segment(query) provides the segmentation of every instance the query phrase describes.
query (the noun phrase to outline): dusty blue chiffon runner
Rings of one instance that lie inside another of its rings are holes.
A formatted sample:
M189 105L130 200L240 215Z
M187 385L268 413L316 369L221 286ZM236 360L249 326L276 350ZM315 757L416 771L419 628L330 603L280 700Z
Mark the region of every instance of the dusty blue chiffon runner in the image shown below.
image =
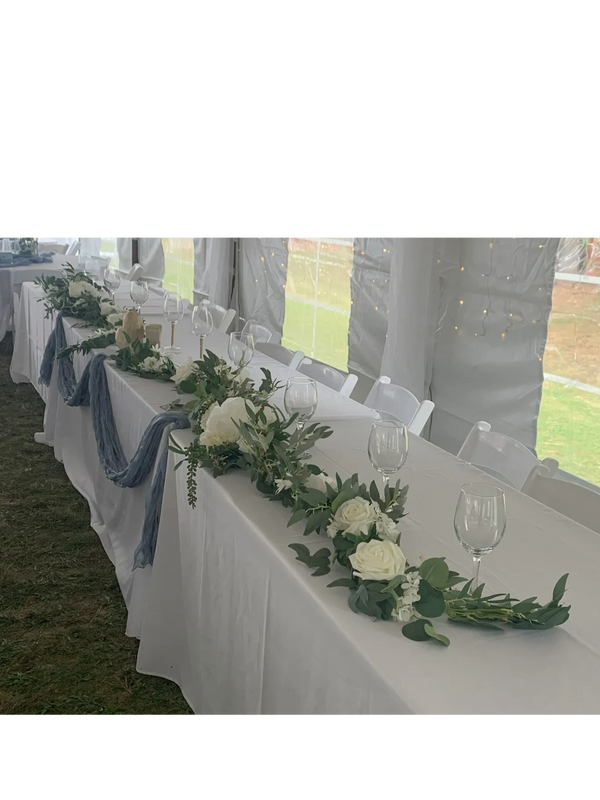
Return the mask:
M58 359L57 388L64 401L71 407L86 406L90 407L99 460L107 478L122 488L133 488L142 484L148 477L153 469L165 429L171 426L176 430L191 427L187 415L177 411L167 411L156 415L146 429L131 461L127 461L120 442L114 417L104 362L108 356L101 353L95 355L87 364L78 383L72 361L67 358L57 359L58 353L67 346L62 311L57 316L54 329L48 339L41 364L39 382L48 386L52 376L54 361ZM153 563L162 504L168 452L165 447L158 464L150 491L146 499L144 522L140 544L136 550L132 569L141 568Z

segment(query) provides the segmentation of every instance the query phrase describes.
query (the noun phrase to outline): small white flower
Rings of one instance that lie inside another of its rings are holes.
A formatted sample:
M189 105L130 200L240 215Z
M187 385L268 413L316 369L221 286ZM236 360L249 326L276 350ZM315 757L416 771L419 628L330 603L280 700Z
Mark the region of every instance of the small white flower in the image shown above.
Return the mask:
M250 377L248 370L247 371L244 367L238 374L233 377L234 382L239 384Z
M383 580L390 580L395 577L402 574L406 566L406 558L399 546L390 541L381 541L373 539L368 542L361 542L353 554L349 558L354 570L354 575L362 579Z
M101 315L107 317L113 313L115 309L113 303L109 301L101 301L100 306L100 311Z
M239 449L242 453L251 453L251 447L243 437L239 437L241 438L237 441L237 445Z
M163 359L159 356L149 356L140 363L140 368L144 371L152 372L159 371L163 364Z
M328 485L334 488L337 488L337 483L335 479L329 476L324 473L314 474L311 473L305 482L305 487L313 489L326 493Z
M378 537L382 539L397 542L400 532L398 529L397 524L386 514L382 512L378 504L372 503L373 508L376 518L376 529Z
M284 490L289 489L293 486L292 481L288 479L275 479L275 483L277 487L277 494Z

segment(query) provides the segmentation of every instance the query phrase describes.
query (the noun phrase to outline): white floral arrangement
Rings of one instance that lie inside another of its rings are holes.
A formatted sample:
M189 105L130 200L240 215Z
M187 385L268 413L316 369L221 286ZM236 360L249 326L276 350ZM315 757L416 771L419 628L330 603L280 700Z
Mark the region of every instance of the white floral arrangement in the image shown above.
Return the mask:
M568 576L563 576L556 584L551 602L542 607L533 597L521 602L507 595L483 596L483 585L473 589L471 583L449 568L444 558L429 558L418 566L410 565L400 546L400 525L409 488L398 485L380 491L374 481L368 488L355 474L343 482L339 475L331 477L303 457L308 448L332 433L330 427L313 424L302 431L294 430L296 414L288 419L275 407L241 396L227 396L235 385L233 375L214 360L207 372L200 361L187 365L173 378L183 390L196 388L202 411L196 418L195 441L185 449L172 443L171 449L184 457L175 467L188 462L188 502L195 505L195 473L198 466L210 467L216 476L235 468L244 469L261 492L292 510L288 525L303 523L305 535L325 534L330 544L311 553L305 544L291 543L297 559L313 570L313 576L326 575L333 567L346 569L347 577L337 578L328 586L348 588L348 604L354 612L401 624L403 636L415 641L432 641L448 646L449 638L436 630L431 620L443 616L452 621L497 628L507 624L514 628L545 629L564 623L569 618L569 607L561 604ZM215 391L207 394L206 387L211 381Z

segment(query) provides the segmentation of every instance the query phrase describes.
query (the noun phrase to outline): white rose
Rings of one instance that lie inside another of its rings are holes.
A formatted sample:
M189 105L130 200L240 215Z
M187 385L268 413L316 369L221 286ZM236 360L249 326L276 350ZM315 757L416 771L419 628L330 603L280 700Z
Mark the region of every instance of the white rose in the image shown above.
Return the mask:
M111 302L107 301L102 301L100 304L100 312L102 316L109 317L115 310L114 306Z
M337 510L334 516L334 522L338 530L354 534L367 534L372 524L376 519L376 513L370 503L366 500L359 497L344 502Z
M277 487L277 493L278 493L284 490L292 487L292 481L288 479L275 479L275 483Z
M196 372L196 364L190 359L186 363L179 367L174 374L171 379L178 384L184 380L188 378Z
M91 284L86 282L81 282L82 292L86 293L94 297L100 297L102 293Z
M199 438L199 444L209 447L236 442L240 437L235 423L241 421L247 421L246 402L242 397L227 398L221 406L214 404L202 418L201 423L204 429ZM248 403L249 407L254 410L252 404Z
M362 579L383 580L390 580L403 573L406 566L406 559L399 546L390 541L381 541L374 539L368 542L361 542L354 553L349 558L354 570L354 574Z
M332 486L333 488L337 488L337 483L335 479L323 473L318 474L310 474L305 483L305 487L313 489L326 493L327 489L327 486Z
M70 297L74 298L78 298L82 296L83 292L83 283L74 281L69 283L69 287L68 291Z

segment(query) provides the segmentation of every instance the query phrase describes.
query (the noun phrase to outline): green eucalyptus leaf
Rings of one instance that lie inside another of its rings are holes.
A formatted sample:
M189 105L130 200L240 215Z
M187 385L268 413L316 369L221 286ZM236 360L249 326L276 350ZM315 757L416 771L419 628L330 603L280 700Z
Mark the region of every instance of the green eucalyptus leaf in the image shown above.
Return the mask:
M450 640L445 635L441 634L434 629L433 625L426 623L424 627L425 632L427 633L429 637L437 641L446 646L450 646Z
M449 577L449 570L448 566L443 558L429 558L422 563L419 569L419 576L426 581L432 586L436 588L441 588L445 586Z
M431 624L425 619L419 619L412 622L404 624L402 628L402 634L407 638L413 641L429 641L430 636L425 629L425 626Z
M341 578L337 579L328 585L328 588L341 587L349 588L354 589L356 585L355 581L349 578Z

